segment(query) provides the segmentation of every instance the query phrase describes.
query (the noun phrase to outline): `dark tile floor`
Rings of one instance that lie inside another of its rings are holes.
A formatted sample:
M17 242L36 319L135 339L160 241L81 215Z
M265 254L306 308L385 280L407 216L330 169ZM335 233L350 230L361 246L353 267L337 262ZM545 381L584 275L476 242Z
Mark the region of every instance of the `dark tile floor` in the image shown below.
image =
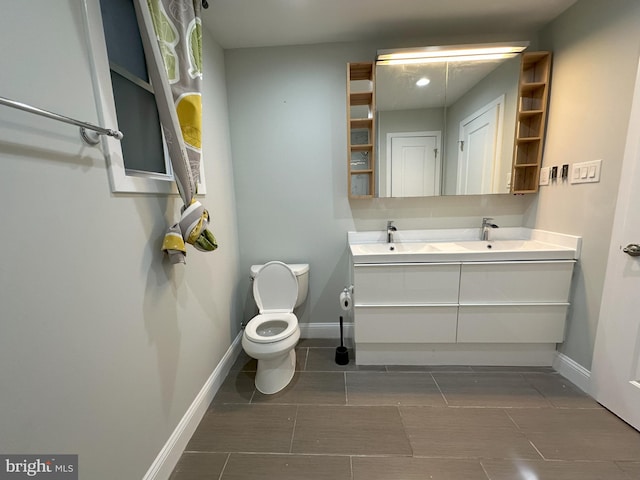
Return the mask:
M335 341L302 340L297 349L297 372L290 385L281 392L270 396L260 394L254 389L255 361L242 353L197 429L172 475L170 480L250 480L255 479L294 480L411 480L415 479L468 480L621 480L640 479L640 433L628 426L550 368L512 367L450 367L356 366L351 352L351 364L340 367L334 363Z

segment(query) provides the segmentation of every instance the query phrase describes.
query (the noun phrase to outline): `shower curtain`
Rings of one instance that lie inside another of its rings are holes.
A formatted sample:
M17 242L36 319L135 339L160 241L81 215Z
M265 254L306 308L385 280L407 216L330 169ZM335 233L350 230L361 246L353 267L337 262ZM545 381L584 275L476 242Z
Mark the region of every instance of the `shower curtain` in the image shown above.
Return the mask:
M168 148L177 188L184 203L180 219L167 230L162 248L169 256L171 263L186 263L186 241L200 251L214 251L217 247L216 239L208 229L210 217L207 211L195 197L200 174L202 105L201 98L202 66L201 0L133 0L136 10L150 75L165 139Z

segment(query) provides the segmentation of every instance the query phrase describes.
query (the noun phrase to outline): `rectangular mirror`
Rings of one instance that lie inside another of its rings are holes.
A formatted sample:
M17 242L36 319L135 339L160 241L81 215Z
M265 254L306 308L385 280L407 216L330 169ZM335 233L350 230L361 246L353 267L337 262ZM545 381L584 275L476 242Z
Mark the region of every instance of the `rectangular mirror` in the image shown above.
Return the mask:
M505 194L509 192L518 96L520 54L511 54L506 58L494 58L502 55L479 55L476 59L468 55L455 60L441 59L393 64L378 60L376 68L377 152L377 197L404 197L450 195Z

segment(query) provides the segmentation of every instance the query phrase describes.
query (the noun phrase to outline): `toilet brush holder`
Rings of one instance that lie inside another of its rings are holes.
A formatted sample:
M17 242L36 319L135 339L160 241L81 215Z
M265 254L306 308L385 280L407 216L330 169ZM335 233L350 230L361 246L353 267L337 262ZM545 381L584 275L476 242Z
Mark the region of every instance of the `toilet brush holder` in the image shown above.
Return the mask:
M349 353L347 347L344 346L343 327L343 318L341 315L340 320L340 346L336 347L335 360L336 364L341 365L347 365L349 362Z

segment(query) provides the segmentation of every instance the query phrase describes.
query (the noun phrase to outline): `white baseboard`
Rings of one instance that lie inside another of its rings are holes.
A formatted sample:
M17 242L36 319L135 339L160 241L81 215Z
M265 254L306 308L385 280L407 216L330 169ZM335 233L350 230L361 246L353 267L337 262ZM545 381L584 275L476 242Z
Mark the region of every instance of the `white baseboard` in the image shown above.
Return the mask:
M340 333L339 322L328 323L300 323L299 325L301 333L301 338L338 339L340 338ZM348 345L352 345L353 334L354 330L352 321L348 323L343 323L343 328L345 341Z
M204 385L163 447L143 478L143 480L168 480L187 444L197 427L218 390L225 379L238 356L242 350L241 342L242 330L236 337L222 359Z
M553 364L553 368L564 377L566 378L585 392L589 394L590 388L590 371L585 368L567 356L557 351Z

